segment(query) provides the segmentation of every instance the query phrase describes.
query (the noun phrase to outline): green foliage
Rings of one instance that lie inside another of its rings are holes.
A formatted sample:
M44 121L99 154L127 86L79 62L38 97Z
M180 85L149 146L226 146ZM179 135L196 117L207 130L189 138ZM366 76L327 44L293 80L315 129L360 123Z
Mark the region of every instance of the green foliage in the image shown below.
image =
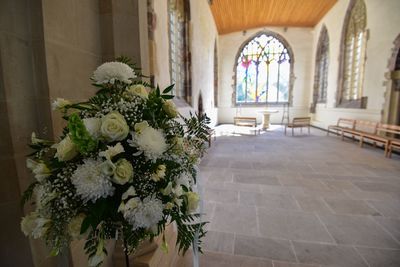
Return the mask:
M180 252L181 251L184 253L192 246L197 236L197 246L200 252L202 252L201 244L202 244L201 238L205 236L206 232L203 227L208 223L206 222L201 222L195 223L201 218L201 214L189 214L185 215L173 216L173 218L176 222L178 230L177 240L177 244Z
M88 154L89 152L94 151L97 147L97 142L91 137L84 124L82 120L76 112L69 117L68 123L68 127L70 134L71 139L75 144L80 152L80 153L84 154Z
M35 188L39 183L40 182L36 181L34 182L28 186L28 187L24 192L22 195L21 200L21 206L23 206L31 199Z

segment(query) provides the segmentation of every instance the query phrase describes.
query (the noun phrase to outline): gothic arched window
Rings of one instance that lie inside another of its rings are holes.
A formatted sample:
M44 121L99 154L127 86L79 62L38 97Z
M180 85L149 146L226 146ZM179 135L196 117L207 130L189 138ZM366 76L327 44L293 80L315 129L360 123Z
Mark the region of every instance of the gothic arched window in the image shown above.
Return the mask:
M169 24L170 50L170 67L171 83L175 84L173 93L178 97L185 100L186 102L191 103L191 91L190 68L189 34L190 8L188 0L169 0L168 4Z
M289 102L292 64L292 54L288 46L286 41L282 38L275 34L261 33L243 45L237 58L236 67L236 79L235 104L248 104L285 103Z
M320 34L317 48L315 66L314 85L313 104L314 108L317 103L326 103L327 95L328 74L329 58L329 38L327 30L325 26L323 26Z
M366 7L363 0L352 0L349 9L344 26L344 33L342 41L342 56L341 60L342 68L342 82L341 84L339 104L345 104L362 98L362 94L364 74L364 68L366 56L366 49L367 35L366 26L367 22L366 13Z

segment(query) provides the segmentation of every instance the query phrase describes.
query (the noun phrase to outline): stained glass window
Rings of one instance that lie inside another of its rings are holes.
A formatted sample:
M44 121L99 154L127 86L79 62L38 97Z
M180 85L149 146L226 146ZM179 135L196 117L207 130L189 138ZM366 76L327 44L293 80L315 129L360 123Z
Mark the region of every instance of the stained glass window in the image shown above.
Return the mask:
M356 0L350 12L347 25L345 25L346 29L344 43L344 55L343 76L342 99L347 100L355 100L361 98L362 94L363 80L365 59L366 41L366 7L363 0Z
M244 46L238 58L236 68L236 103L239 104L253 103L251 104L264 103L285 103L289 101L289 89L291 65L290 61L291 59L287 47L275 36L264 33L257 36Z

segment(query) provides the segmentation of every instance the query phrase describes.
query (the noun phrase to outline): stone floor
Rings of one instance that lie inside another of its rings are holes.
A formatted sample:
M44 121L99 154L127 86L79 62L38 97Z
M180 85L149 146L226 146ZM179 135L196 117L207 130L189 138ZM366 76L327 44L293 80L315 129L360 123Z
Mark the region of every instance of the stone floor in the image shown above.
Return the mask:
M243 135L218 137L201 164L200 188L203 192L203 209L209 222L208 231L203 247L205 254L200 257L200 266L237 267L269 266L280 267L312 267L319 266L356 267L360 266L379 267L400 267L400 156L394 155L392 159L384 158L383 150L369 146L361 148L351 140L342 141L336 136L327 137L325 132L313 128L310 135L297 133L294 137L284 135L282 128L278 127L272 131L257 136Z

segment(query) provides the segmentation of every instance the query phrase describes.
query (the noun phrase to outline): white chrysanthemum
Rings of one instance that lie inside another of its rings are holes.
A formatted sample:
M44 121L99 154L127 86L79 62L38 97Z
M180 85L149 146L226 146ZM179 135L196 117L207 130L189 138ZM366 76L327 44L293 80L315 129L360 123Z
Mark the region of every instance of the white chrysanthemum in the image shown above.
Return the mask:
M121 62L106 62L98 67L94 72L92 78L97 84L101 84L108 83L114 84L116 80L120 81L127 84L131 84L132 81L130 79L136 78L137 76L132 68L126 64Z
M133 226L133 230L140 228L149 228L155 225L162 219L163 215L163 205L161 201L153 196L147 197L142 201L138 201L134 198L133 200L135 205L129 205L129 200L123 210L123 214L125 219Z
M109 178L102 170L102 160L88 159L84 160L84 164L79 166L74 172L71 178L72 182L76 189L78 195L87 203L90 199L93 203L98 199L113 195L114 191L112 184L108 178Z
M145 127L140 127L140 131L132 132L133 139L130 145L136 147L145 154L148 159L155 160L161 156L167 149L166 141L163 133L161 130L155 129L149 126L143 126Z
M183 174L182 172L176 181L177 185L182 185L188 188L193 184L193 179L191 175L189 173L185 172Z

